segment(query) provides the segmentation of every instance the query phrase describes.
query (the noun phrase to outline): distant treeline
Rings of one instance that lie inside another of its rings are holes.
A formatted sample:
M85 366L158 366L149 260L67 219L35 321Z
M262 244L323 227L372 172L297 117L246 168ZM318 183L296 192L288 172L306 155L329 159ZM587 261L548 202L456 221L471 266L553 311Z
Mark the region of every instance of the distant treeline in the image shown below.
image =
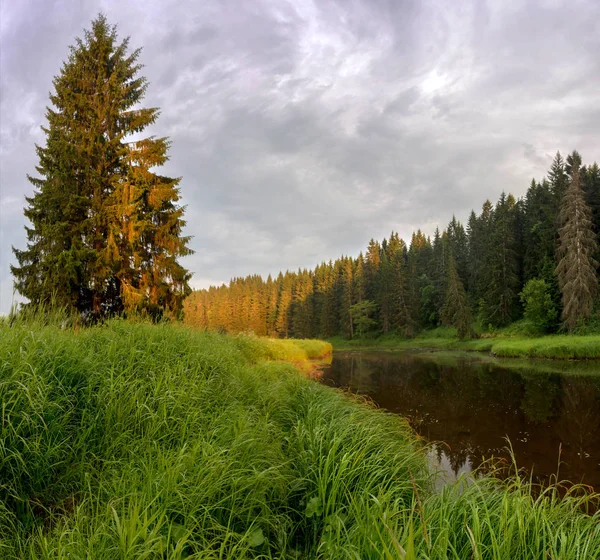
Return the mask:
M487 199L479 214L471 212L466 227L454 217L443 232L436 229L433 239L417 230L407 245L395 232L380 242L371 239L365 253L355 258L347 256L319 265L313 270L288 271L265 280L257 275L231 280L230 284L193 292L184 302L185 322L198 327L233 332L252 331L258 335L305 338L341 335L350 337L370 331L387 332L394 331L409 336L424 328L433 328L441 324L456 325L463 336L469 335L473 320L484 328L501 328L525 316L542 329L552 331L565 327L571 329L596 317L599 304L597 267L600 224L600 170L597 164L583 166L579 154L574 152L564 160L558 152L546 177L540 183L533 180L523 200L502 193L495 206Z

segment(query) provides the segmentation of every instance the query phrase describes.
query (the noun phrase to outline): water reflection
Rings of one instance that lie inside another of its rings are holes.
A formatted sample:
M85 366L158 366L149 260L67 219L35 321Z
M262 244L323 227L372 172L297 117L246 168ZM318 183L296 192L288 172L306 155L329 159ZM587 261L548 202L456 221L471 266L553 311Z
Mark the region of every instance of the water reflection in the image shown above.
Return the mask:
M600 375L594 376L595 364L576 365L538 362L530 363L484 359L469 355L430 353L335 353L331 366L324 371L322 382L369 396L380 406L408 417L417 432L430 441L441 442L432 449L432 454L451 479L480 465L492 456L508 458L506 436L510 439L519 466L533 471L534 478L543 481L556 474L561 450L559 478L591 485L600 488ZM583 374L559 372L577 367L585 370Z

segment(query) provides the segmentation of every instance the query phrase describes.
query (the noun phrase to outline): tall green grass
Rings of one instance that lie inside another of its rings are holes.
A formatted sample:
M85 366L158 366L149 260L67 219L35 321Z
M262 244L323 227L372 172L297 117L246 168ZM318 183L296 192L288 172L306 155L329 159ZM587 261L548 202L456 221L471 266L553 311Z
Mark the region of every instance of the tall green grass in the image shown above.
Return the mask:
M239 349L246 358L253 363L261 359L280 360L303 363L307 360L325 360L331 357L333 348L331 343L319 340L301 339L277 339L258 337L253 335L241 334L235 336L235 340Z
M330 341L336 350L367 348L395 350L421 348L432 348L453 349L488 352L501 357L513 357L559 359L600 359L600 335L550 335L534 337L512 336L498 336L468 340L460 340L452 335L452 331L444 328L425 332L412 339L405 339L393 334L374 339L367 339L345 340L341 338L332 338Z
M422 447L403 420L312 381L281 358L297 361L318 354L315 342L273 342L246 336L230 337L209 333L195 333L176 326L133 324L117 321L77 332L31 321L0 325L0 557L33 559L328 558L596 558L600 548L600 514L584 515L582 502L595 497L559 499L551 493L536 497L525 484L512 488L486 477L465 488L449 487L440 494L433 493Z

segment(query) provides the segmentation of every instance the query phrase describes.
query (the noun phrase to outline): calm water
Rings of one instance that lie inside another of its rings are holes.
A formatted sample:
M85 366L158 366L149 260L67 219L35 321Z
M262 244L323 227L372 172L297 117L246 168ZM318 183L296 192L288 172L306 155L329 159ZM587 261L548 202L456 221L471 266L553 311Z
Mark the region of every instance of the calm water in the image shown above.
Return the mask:
M509 438L515 453L518 466L533 472L537 480L544 481L557 472L560 451L560 479L586 483L600 490L600 363L577 363L504 361L471 355L432 352L398 353L364 352L334 353L333 362L323 373L322 382L368 396L381 407L407 417L418 433L431 442L438 442L431 455L450 478L479 466L484 458L507 457L505 437Z

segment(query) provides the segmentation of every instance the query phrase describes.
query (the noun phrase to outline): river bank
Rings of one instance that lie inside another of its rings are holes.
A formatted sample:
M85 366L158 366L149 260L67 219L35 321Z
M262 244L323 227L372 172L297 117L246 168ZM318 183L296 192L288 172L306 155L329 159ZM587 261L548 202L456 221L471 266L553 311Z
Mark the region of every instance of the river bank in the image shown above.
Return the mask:
M600 335L550 335L534 337L518 336L491 335L475 339L462 340L457 337L447 336L434 336L436 331L430 331L409 339L394 335L387 335L376 338L368 338L347 340L339 337L329 339L335 350L371 349L384 350L431 349L447 349L481 352L500 357L510 357L554 359L565 360L593 360L600 359Z
M345 388L353 393L365 395L380 407L408 419L415 431L437 448L433 456L448 480L479 467L490 457L517 464L524 475L541 484L560 478L589 485L600 490L600 376L593 372L594 361L535 360L495 358L479 353L447 350L394 352L373 350L336 352L331 365L325 368L320 380L329 386Z
M599 497L576 490L562 500L552 488L538 494L518 478L503 482L486 476L469 484L448 485L436 493L428 470L425 446L404 420L311 380L286 359L302 364L330 353L330 345L317 342L280 341L194 332L177 326L136 324L116 321L78 332L30 323L0 326L0 398L3 404L0 450L0 555L4 558L201 558L473 558L596 558L600 549L600 513L585 515L584 510Z

